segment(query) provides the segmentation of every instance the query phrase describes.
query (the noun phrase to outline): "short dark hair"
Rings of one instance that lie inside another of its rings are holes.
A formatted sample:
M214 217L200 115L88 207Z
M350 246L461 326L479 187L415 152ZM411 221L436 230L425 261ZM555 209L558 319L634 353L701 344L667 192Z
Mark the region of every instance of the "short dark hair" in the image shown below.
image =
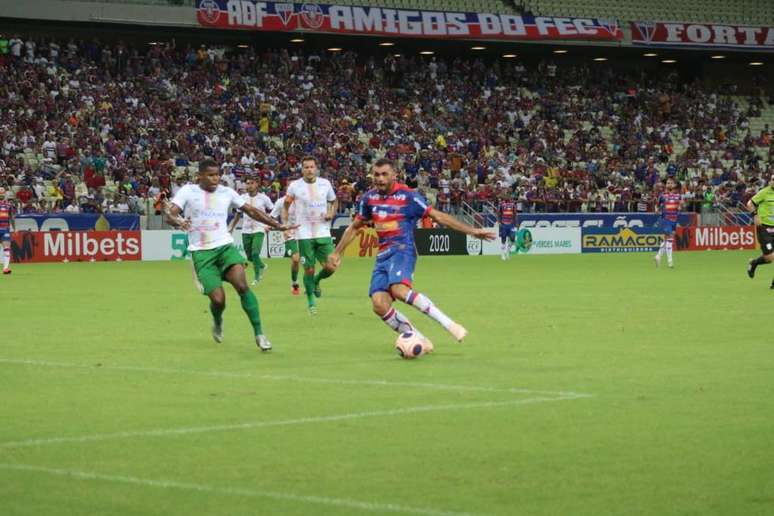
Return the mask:
M373 166L376 167L380 167L389 165L394 171L395 169L395 165L393 161L393 160L386 158L380 158L375 162Z
M210 159L205 159L201 161L200 160L198 167L199 173L205 172L208 168L214 167L219 168L217 163L214 160Z
M312 155L305 155L301 160L302 165L305 162L310 161L314 161L317 166L319 166L319 162L318 158Z

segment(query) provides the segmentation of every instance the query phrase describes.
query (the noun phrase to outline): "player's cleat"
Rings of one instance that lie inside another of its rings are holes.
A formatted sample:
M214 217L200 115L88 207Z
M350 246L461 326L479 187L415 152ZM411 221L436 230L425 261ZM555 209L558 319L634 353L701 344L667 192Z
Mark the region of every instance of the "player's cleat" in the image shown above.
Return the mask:
M293 284L291 290L291 294L294 296L299 296L300 294L300 288L298 284Z
M272 349L272 346L268 339L263 335L259 335L255 338L257 346L262 352L269 351Z
M654 261L657 268L661 267L660 266L661 260L661 256L657 254L657 255L654 256Z
M674 266L673 262L668 262L668 268L673 269L674 267Z
M4 275L8 275L12 273L11 269L9 268L5 269L3 269L3 273Z
M770 289L774 290L774 280L772 280L772 285L771 283Z
M308 311L309 315L314 316L318 314L317 307L314 305L310 305L312 306L308 306Z
M259 278L258 280L257 278L253 280L250 285L253 286L257 285L257 284L259 280Z
M313 293L315 297L319 298L322 296L322 292L319 283L315 283Z
M755 260L751 260L748 262L747 273L750 279L754 278L757 265L754 261Z
M467 330L462 326L454 322L452 322L447 329L448 332L452 334L452 335L458 342L462 342L464 338L465 338L467 334Z
M214 340L218 343L222 343L223 339L223 330L222 323L218 324L214 322L212 329L212 335Z

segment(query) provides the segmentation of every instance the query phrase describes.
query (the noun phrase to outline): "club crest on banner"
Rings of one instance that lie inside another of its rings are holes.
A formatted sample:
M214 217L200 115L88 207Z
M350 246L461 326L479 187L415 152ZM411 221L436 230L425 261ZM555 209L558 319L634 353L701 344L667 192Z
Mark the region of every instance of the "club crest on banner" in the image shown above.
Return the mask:
M605 30L612 36L616 36L620 29L619 20L612 18L608 19L599 19L599 23L601 27Z
M213 0L201 0L199 4L199 12L207 23L214 24L218 21L221 13L218 4Z
M294 13L294 3L276 3L275 6L275 11L277 15L281 20L284 26L287 26L291 18Z
M318 29L322 26L324 19L323 11L318 4L306 3L301 8L301 16L306 26L313 29Z
M657 27L656 23L652 22L636 22L634 24L637 29L640 33L642 40L648 43L652 41Z

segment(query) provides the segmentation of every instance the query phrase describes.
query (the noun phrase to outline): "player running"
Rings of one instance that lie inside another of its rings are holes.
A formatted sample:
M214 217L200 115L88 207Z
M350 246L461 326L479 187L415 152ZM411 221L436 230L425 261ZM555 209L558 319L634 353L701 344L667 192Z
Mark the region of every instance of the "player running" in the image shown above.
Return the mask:
M504 260L510 259L511 253L511 247L514 245L516 228L516 205L514 201L510 199L507 194L504 194L498 208L498 218L499 234L501 241L501 259Z
M182 187L167 206L166 219L171 225L187 232L190 252L197 277L203 289L203 293L209 297L213 323L212 334L215 341L221 343L223 338L223 322L222 315L225 309L226 298L222 283L223 278L233 285L240 297L241 305L253 327L256 343L262 351L270 350L272 345L263 333L260 316L258 300L247 284L245 272L245 261L235 246L233 238L227 229L227 219L230 208L234 206L249 216L275 229L284 230L291 229L277 223L262 211L250 205L232 189L219 184L221 175L218 165L213 160L204 160L199 163L198 184L189 184Z
M254 279L251 285L257 284L262 278L267 265L260 259L267 226L249 217L245 217L242 227L242 238L244 251L249 261L253 263L254 269ZM274 205L267 195L259 191L260 179L254 176L247 178L246 185L247 192L241 196L247 204L268 214L273 210ZM233 231L239 221L242 217L241 212L237 212L229 227L229 234Z
M295 234L295 230L289 230L284 232L285 244L285 255L291 257L291 294L295 296L300 295L300 289L298 281L299 266L300 262L300 257L298 245ZM282 212L284 205L285 195L277 200L270 216L276 219L281 218ZM295 203L288 209L288 224L292 225L296 225L295 210Z
M287 223L291 206L295 205L296 218L299 228L296 234L302 263L304 270L304 283L309 315L317 315L316 298L322 297L320 282L335 273L335 268L328 264L328 258L334 249L330 229L330 225L336 213L336 193L328 179L318 178L318 160L312 156L307 156L302 159L302 178L292 182L288 187L282 210L282 222ZM315 262L319 262L322 267L315 276Z
M15 223L14 219L15 207L10 201L6 200L6 189L0 186L0 242L2 242L3 255L2 259L3 263L3 274L7 275L12 273L10 266L11 258L11 251L10 247L11 241L11 232L15 230Z
M753 213L757 232L757 237L763 254L757 258L749 261L747 271L749 277L754 278L756 268L760 265L766 265L774 261L774 174L772 174L768 185L755 194L747 203L748 210ZM770 287L774 290L774 279Z
M336 269L341 265L341 254L356 236L358 230L367 224L373 224L378 236L379 250L371 279L369 294L372 300L373 311L392 329L399 333L410 331L421 335L406 317L392 306L394 300L399 300L412 306L441 324L455 339L461 342L467 334L467 330L444 314L426 296L412 289L413 274L417 258L414 240L414 229L421 218L427 215L436 222L452 229L486 240L494 240L496 235L483 229L478 229L463 223L449 215L431 208L420 193L396 182L397 176L392 160L380 158L373 166L372 171L375 188L364 194L360 201L355 219L345 231L328 261Z
M660 195L658 202L661 212L660 225L664 233L664 237L661 245L654 259L657 267L660 266L662 254L666 253L669 268L673 268L673 252L674 234L677 226L681 208L682 200L682 196L678 190L676 181L672 178L666 179L666 191Z

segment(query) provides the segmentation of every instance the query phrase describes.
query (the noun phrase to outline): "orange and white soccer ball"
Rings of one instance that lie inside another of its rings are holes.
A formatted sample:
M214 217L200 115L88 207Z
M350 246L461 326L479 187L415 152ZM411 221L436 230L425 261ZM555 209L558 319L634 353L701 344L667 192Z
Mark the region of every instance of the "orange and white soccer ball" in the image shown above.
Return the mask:
M431 342L413 332L405 332L400 334L395 342L395 349L402 358L407 359L413 359L425 354L433 351L433 346Z

